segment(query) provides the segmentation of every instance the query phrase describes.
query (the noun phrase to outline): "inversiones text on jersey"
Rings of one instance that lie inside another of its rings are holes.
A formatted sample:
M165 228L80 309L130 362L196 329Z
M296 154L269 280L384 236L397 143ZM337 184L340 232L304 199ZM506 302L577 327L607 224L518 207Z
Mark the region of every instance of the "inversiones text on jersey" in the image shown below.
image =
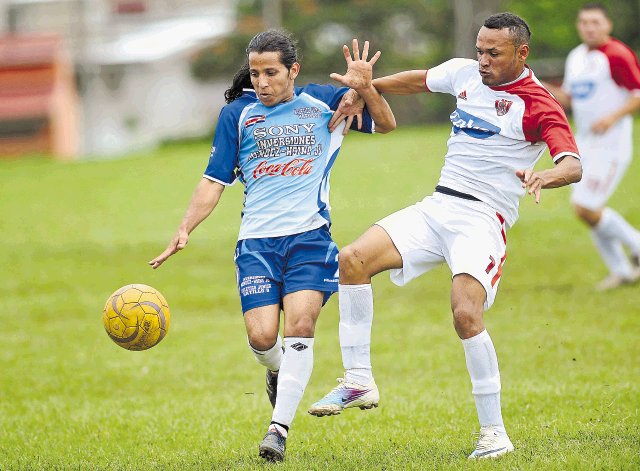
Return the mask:
M257 98L253 90L245 90L244 95L222 109L216 129L211 153L204 177L229 186L238 178L245 186L245 196L239 239L277 237L309 231L330 223L329 176L342 142L342 127L331 134L326 126L347 89L326 85L309 85L302 88L296 88L294 99L271 107L264 106ZM374 124L365 109L363 132L373 132Z

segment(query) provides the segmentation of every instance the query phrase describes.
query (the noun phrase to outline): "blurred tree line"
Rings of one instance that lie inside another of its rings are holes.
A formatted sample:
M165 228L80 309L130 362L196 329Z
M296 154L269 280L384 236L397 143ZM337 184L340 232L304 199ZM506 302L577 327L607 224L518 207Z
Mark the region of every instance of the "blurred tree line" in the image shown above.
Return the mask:
M530 63L539 76L552 79L561 76L565 55L580 42L575 27L576 13L584 0L536 0L358 0L238 0L237 5L237 28L234 34L199 54L193 62L192 74L203 80L230 78L246 59L245 48L252 36L273 24L274 20L297 39L301 57L302 71L297 81L299 85L310 82L330 83L329 72L344 73L345 64L341 49L343 44L350 45L352 37L370 41L372 51L382 50L382 55L374 70L375 77L408 69L425 69L457 55L473 57L477 31L488 14L500 11L511 11L525 18L532 29ZM434 96L388 97L400 123L446 120L454 101L452 97L434 94ZM640 47L640 0L612 0L604 3L615 23L614 35L638 51ZM268 9L274 7L275 15Z

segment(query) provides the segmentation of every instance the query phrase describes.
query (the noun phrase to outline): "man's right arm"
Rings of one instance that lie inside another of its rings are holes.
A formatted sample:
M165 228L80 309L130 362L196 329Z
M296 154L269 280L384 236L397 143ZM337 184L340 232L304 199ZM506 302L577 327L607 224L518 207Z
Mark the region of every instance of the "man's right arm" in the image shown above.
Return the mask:
M157 268L172 255L184 248L188 242L189 234L205 219L206 219L217 205L225 186L220 183L203 177L196 187L186 212L178 229L175 235L166 248L159 256L148 262L153 269Z
M425 81L427 70L413 70L400 72L395 74L374 79L372 84L380 93L384 93L398 95L407 95L428 92Z

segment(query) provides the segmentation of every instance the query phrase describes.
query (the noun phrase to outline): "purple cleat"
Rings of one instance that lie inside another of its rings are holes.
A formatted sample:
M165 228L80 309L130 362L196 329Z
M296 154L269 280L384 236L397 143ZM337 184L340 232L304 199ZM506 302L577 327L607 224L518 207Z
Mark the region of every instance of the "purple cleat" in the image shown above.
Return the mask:
M314 403L308 411L309 414L320 417L323 416L340 414L346 408L358 407L361 409L370 409L378 406L379 400L379 392L374 380L372 379L370 383L366 385L362 385L346 381L342 378L338 378L339 384L318 402Z

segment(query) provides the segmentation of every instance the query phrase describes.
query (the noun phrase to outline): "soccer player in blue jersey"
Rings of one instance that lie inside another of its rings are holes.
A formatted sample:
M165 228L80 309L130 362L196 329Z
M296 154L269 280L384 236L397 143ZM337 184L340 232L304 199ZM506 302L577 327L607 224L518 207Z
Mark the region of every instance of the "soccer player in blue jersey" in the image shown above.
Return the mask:
M215 208L225 187L239 180L246 186L239 238L235 251L238 286L250 348L258 362L267 368L267 393L274 408L271 423L259 449L260 456L270 461L283 461L288 430L311 374L313 363L314 329L321 307L338 288L338 250L330 235L329 175L344 137L341 131L329 132L328 123L348 88L313 84L300 88L293 85L300 68L294 41L286 34L273 30L257 34L247 46L247 62L234 78L232 87L225 93L228 103L220 112L208 166L196 189L179 229L164 252L148 263L156 269L169 257L186 246L189 235ZM395 119L389 106L372 85L372 67L380 55L379 51L368 61L368 41L364 45L361 59L358 44L354 39L353 58L346 45L344 52L348 67L346 76L339 76L342 83L351 86L365 100L366 108L362 118L362 132L389 132L395 128ZM278 336L281 309L284 313L284 341Z

